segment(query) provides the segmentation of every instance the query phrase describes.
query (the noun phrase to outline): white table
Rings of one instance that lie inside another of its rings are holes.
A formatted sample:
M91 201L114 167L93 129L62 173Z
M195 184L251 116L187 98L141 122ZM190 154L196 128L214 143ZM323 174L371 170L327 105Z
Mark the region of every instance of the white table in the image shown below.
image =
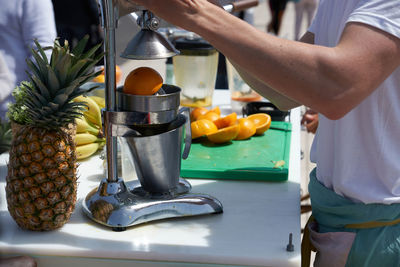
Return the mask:
M52 232L33 232L21 230L12 219L7 210L4 187L5 183L7 154L0 155L0 255L30 255L36 257L39 267L52 266L60 267L69 266L137 266L141 267L156 266L300 266L300 121L299 109L294 109L291 114L292 130L289 176L288 182L250 182L222 180L210 180L188 179L193 187L192 191L213 195L223 203L224 209L223 214L164 220L129 228L123 232L115 232L90 220L83 214L80 201L87 195L90 190L98 186L103 173L102 162L97 156L81 163L79 170L78 204L69 222L60 229ZM226 91L218 90L215 94L215 102L222 107L229 104ZM286 251L290 233L293 234L294 252Z

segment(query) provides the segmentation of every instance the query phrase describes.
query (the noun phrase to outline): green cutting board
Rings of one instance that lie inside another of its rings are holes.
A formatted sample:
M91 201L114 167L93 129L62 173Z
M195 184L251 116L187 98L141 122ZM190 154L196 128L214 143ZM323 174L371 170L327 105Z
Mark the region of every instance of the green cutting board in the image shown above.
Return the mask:
M190 178L221 179L247 180L270 181L284 181L288 179L289 154L290 150L291 126L290 122L273 121L269 130L260 136L252 136L249 140L234 141L221 145L213 144L204 138L200 140L193 140L188 159L182 160L181 171L181 177ZM276 162L284 160L284 166L276 167Z

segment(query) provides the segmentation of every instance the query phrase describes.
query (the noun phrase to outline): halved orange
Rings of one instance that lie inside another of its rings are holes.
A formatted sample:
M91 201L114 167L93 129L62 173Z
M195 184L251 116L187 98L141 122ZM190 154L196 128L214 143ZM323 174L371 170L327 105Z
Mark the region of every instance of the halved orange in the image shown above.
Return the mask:
M213 143L217 143L219 144L221 143L225 143L230 141L236 138L239 132L239 124L234 124L234 125L223 128L213 133L207 134L207 139Z
M209 110L207 108L203 107L197 107L195 108L191 111L190 116L191 121L196 121L200 115L202 115L206 114Z
M124 84L123 88L123 92L127 94L140 95L152 95L156 93L162 86L163 80L160 74L155 70L151 68L147 67L139 67L130 72L126 78Z
M242 140L247 139L254 135L256 132L256 127L254 123L250 120L247 118L240 118L239 120L238 118L239 132L235 140Z
M219 115L221 115L221 111L219 107L220 106L217 106L213 108L209 111L211 111L217 113Z
M270 128L271 123L271 119L270 115L263 113L255 113L257 114L253 114L247 117L250 120L255 124L256 128L256 135L261 135Z
M197 120L206 119L214 122L215 121L220 118L220 114L219 116L216 112L212 111L208 111L208 112L202 115L198 116Z
M205 135L213 133L217 131L218 131L218 129L212 121L204 119L200 120L198 120L191 123L191 129L192 139L195 139Z
M235 124L237 120L237 114L234 112L224 117L220 117L220 118L214 121L214 123L217 127L219 129L227 127Z

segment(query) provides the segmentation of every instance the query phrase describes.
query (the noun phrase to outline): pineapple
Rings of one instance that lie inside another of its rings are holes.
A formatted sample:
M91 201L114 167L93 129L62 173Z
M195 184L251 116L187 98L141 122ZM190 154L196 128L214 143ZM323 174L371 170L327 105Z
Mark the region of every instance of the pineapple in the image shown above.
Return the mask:
M82 102L73 102L72 99L86 92L80 86L99 74L93 72L94 66L103 55L94 55L100 45L94 47L87 52L83 52L88 37L84 37L71 52L67 43L62 47L56 39L53 47L50 62L48 59L43 48L36 41L37 51L32 49L34 60L27 60L31 73L30 82L23 82L14 90L15 104L10 105L8 115L12 123L12 141L10 149L6 190L8 209L12 217L21 228L38 231L45 231L60 228L68 221L75 207L77 191L77 168L74 136L75 118L80 117L85 109L86 104Z

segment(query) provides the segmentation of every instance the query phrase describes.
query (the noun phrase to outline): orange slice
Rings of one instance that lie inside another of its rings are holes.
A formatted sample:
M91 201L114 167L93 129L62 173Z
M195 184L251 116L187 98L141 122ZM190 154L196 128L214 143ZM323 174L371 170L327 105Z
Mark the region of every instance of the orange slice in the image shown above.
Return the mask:
M191 129L192 139L195 139L205 135L213 133L219 130L217 128L215 125L212 121L204 119L200 120L198 120L191 123Z
M190 116L191 121L196 121L200 115L202 115L206 114L209 110L207 108L201 107L197 107L195 108L191 111Z
M237 120L237 114L234 112L224 117L220 117L220 118L214 121L214 123L217 127L219 129L227 127L235 124Z
M220 106L217 106L210 110L211 111L217 113L219 115L221 115L221 111L219 107Z
M213 111L208 111L208 112L202 115L198 116L198 120L205 119L209 120L214 122L215 121L220 118L220 115Z
M239 125L237 124L231 126L220 129L217 131L213 133L209 134L207 134L207 137L210 142L219 144L228 142L234 139L235 139L239 132Z
M270 128L271 123L271 119L270 115L263 113L255 113L257 114L253 114L247 117L250 120L255 124L256 128L256 135L261 135Z
M247 118L240 118L238 121L239 129L240 127L239 132L235 140L242 140L247 139L254 135L256 132L256 127L254 123L250 120Z

